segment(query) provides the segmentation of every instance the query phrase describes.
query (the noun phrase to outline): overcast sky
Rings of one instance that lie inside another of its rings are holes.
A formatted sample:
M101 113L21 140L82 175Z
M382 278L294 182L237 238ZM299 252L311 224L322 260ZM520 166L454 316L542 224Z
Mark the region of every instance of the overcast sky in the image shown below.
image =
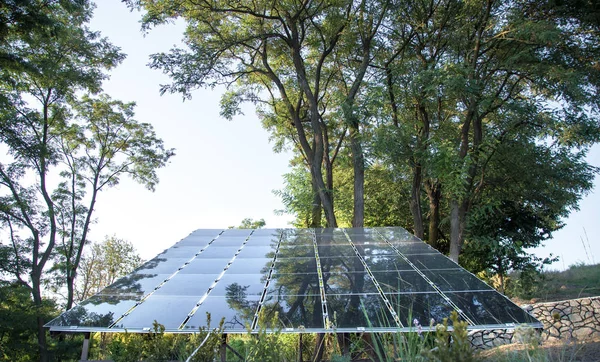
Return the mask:
M112 234L133 242L143 258L149 259L198 228L223 228L239 224L243 218L265 219L268 227L287 227L291 216L276 216L273 210L282 208L281 202L271 191L283 187L282 176L288 169L289 154L274 154L266 132L249 106L243 115L229 122L219 117L219 102L222 89L200 90L194 93L192 100L183 101L180 95L159 95L159 85L168 83L169 79L159 71L151 70L146 66L150 54L167 50L180 41L184 27L182 23L157 28L144 36L140 30L140 13L130 12L120 0L103 0L98 2L90 28L99 31L127 55L126 60L111 73L111 78L104 86L104 91L117 100L137 102L136 120L151 123L168 148L176 148L176 155L168 166L159 172L160 182L154 193L125 178L120 185L101 194L96 209L97 224L93 226L91 238L97 240ZM600 193L596 189L580 203L581 210L572 214L567 221L567 226L535 252L546 257L550 252L561 257L561 261L551 268L562 269L576 262L600 263ZM597 144L588 159L591 164L600 168L600 148Z

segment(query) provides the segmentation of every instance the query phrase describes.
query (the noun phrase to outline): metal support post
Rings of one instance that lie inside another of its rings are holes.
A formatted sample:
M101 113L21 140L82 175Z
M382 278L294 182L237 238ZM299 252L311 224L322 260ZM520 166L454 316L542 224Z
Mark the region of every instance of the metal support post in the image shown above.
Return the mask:
M84 334L84 338L81 356L81 361L88 361L89 351L90 345L90 341L91 333L89 332L85 333Z

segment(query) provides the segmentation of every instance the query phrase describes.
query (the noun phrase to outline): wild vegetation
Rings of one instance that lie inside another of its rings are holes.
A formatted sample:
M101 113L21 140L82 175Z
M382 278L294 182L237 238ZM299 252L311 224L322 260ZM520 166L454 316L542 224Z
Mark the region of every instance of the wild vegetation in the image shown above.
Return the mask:
M128 6L142 10L145 31L177 18L187 23L183 47L151 56L150 66L167 74L172 81L160 90L191 97L194 88L227 85L221 104L221 115L229 120L239 115L242 103L251 103L278 150L291 149L295 155L283 189L276 191L284 203L284 212L296 216L295 226L308 227L402 226L474 272L497 280L500 291L529 291L536 287L540 269L554 258L539 258L528 252L562 227L562 221L590 189L598 170L584 161L588 149L599 141L600 9L593 1L401 0L285 0L126 0ZM7 0L0 3L0 273L0 356L5 359L39 360L66 359L70 337L49 341L43 326L52 316L114 279L114 274L100 278L85 272L91 262L103 261L108 269L114 268L99 249L90 246L89 233L102 192L128 175L152 191L158 181L157 173L174 154L155 133L152 125L134 120L134 106L102 94L102 81L126 56L107 39L87 27L94 7L91 0ZM132 347L143 337L124 335L112 341L115 352ZM394 345L403 342L383 340L370 347ZM162 346L160 325L151 340ZM259 228L265 222L246 220L243 225ZM251 349L261 347L250 340L241 343ZM65 291L62 302L52 292ZM313 344L330 343L317 336Z

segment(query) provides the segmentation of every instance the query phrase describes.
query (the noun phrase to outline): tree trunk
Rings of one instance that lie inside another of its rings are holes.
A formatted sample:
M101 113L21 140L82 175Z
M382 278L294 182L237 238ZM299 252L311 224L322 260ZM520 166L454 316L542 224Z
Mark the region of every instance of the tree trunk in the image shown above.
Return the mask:
M411 191L410 209L413 217L413 225L414 233L419 239L424 239L424 230L422 214L420 199L420 195L422 179L422 169L420 164L416 163L413 169L413 177Z
M313 182L312 186L313 196L313 201L312 205L310 225L307 225L311 228L319 228L323 225L321 224L322 214L321 199L317 187Z
M360 137L358 124L357 124L350 128L350 134L354 177L353 201L354 202L352 226L355 227L360 228L364 227L364 187L365 177L364 156Z
M438 240L439 238L440 209L441 190L441 186L437 182L433 181L428 181L425 185L429 201L429 209L430 213L429 220L428 244L435 248L439 250Z
M74 271L70 270L67 270L68 275L67 276L67 303L65 309L66 310L68 310L72 308L74 299L74 283L75 279L74 275Z
M41 293L41 280L40 276L33 271L31 275L32 283L32 293L34 304L37 309L37 332L40 361L43 362L49 361L49 357L47 349L46 332L44 326L45 322L42 313L43 303Z
M464 234L465 224L465 203L463 202L459 203L455 198L451 202L451 229L450 252L450 259L458 263L458 259L462 248Z

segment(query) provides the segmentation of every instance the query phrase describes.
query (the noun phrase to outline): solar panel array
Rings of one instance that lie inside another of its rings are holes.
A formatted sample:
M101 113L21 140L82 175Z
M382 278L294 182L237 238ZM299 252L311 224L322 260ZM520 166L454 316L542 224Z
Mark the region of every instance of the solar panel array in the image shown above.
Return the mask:
M522 323L540 327L540 323L509 300L449 259L402 228L358 228L354 229L257 229L197 230L136 270L47 324L54 331L118 331L143 332L152 329L154 320L163 325L167 332L192 333L207 325L207 312L211 317L213 328L224 317L224 333L240 333L262 329L296 333L332 331L342 332L363 331L377 332L410 330L418 323L425 331L456 311L471 329L512 328Z

